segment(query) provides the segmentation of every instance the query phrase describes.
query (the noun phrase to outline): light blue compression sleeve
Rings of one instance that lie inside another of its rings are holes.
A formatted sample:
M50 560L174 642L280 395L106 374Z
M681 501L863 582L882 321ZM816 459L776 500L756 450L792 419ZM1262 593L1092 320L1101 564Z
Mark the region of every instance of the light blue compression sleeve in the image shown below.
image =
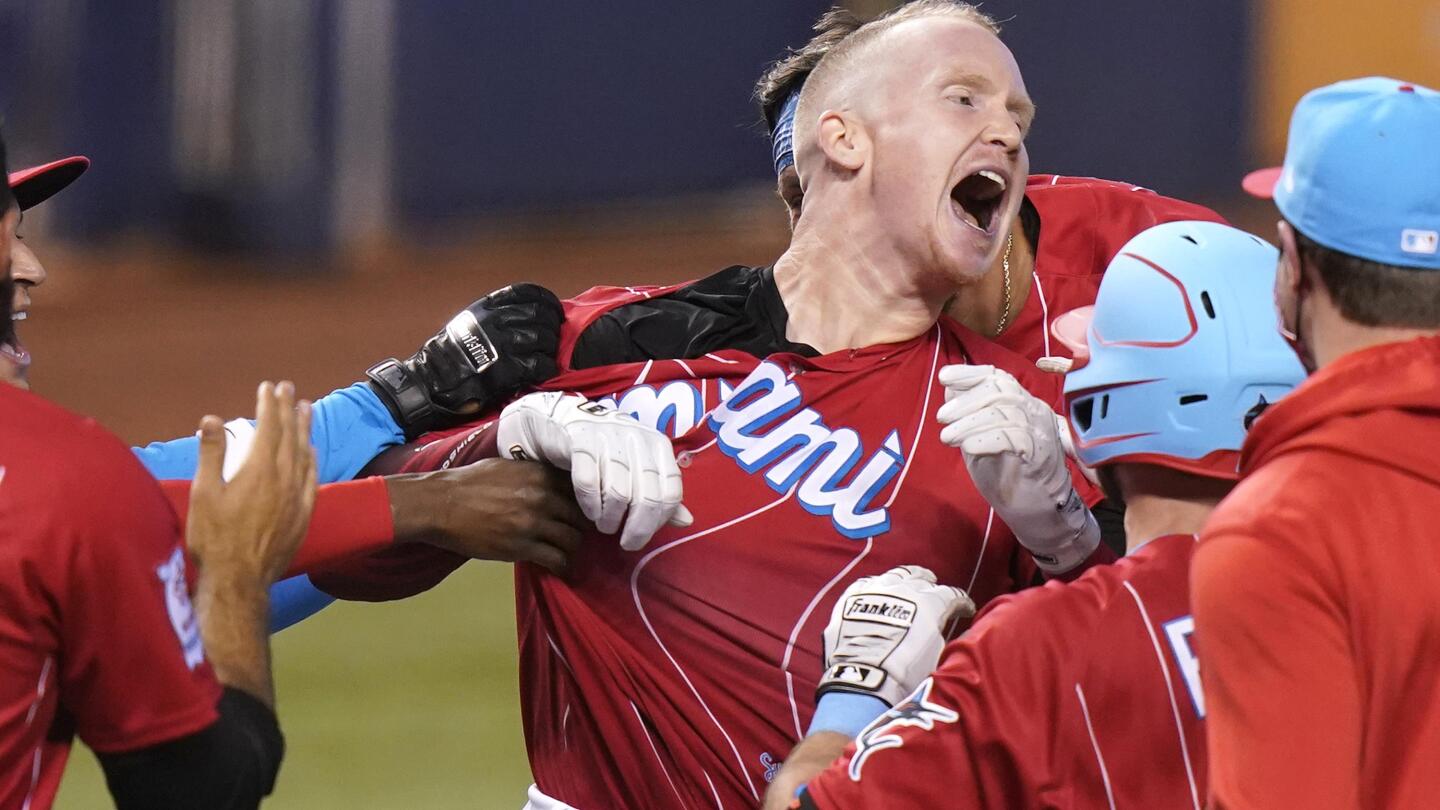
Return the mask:
M830 692L823 695L817 704L807 735L825 731L835 732L854 738L869 724L890 709L885 702L873 696L844 692Z
M323 483L350 480L372 459L387 447L404 442L404 434L385 406L366 383L357 383L328 395L313 403L311 441L316 450L319 482ZM270 594L270 630L275 632L309 617L332 602L333 598L314 587L308 577L302 575L274 584ZM157 480L192 480L198 461L198 437L193 436L131 449Z
M387 447L404 442L404 434L385 406L366 383L357 383L327 395L314 403L312 415L311 441L316 450L319 482L323 483L350 480L372 459ZM193 478L198 460L198 437L191 436L164 442L157 442L132 451L155 478L162 480L188 480Z

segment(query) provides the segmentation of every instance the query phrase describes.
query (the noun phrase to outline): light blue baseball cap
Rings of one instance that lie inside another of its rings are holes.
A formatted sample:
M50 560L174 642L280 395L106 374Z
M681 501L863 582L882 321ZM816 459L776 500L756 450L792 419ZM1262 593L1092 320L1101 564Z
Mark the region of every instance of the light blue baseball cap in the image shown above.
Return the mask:
M1440 92L1391 78L1370 77L1344 81L1311 91L1300 100L1292 115L1284 167L1255 171L1244 179L1245 190L1259 197L1272 198L1283 216L1300 232L1322 246L1364 259L1396 266L1440 270Z

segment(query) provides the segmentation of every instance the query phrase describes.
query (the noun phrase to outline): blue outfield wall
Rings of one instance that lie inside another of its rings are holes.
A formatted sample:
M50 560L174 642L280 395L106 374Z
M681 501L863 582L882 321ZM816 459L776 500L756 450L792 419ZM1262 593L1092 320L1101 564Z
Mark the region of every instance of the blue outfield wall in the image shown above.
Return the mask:
M1246 0L1112 0L1091 3L1072 0L988 0L982 8L1003 21L1002 35L1015 53L1040 112L1029 144L1033 167L1038 171L1129 180L1179 197L1234 193L1246 165L1252 128L1246 118L1249 97L1251 10Z
M436 4L409 6L399 21L399 77L396 168L399 209L406 218L420 220L489 208L590 203L616 197L721 189L769 175L768 149L749 95L754 81L787 44L803 42L826 3L809 0L727 0L721 3L615 0L603 3L489 3L472 19L460 20Z

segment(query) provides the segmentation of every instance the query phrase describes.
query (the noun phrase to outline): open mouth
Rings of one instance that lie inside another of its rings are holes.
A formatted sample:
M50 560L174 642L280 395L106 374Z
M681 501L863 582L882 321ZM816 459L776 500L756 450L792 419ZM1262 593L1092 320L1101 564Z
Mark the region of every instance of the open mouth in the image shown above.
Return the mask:
M0 342L0 355L11 361L22 371L28 368L31 363L31 356L12 329L11 338L7 341ZM27 315L26 311L12 313L12 322L26 321Z
M978 230L988 234L992 232L1007 184L1005 178L997 172L987 169L968 175L953 187L951 193L952 203L960 219Z
M0 356L15 364L22 372L31 365L31 355L16 338L6 342L0 343Z

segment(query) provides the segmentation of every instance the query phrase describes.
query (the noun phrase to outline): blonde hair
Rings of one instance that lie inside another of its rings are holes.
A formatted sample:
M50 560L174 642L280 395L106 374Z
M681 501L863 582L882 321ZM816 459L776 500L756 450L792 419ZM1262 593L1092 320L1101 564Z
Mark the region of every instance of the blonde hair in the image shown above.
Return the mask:
M951 17L970 22L997 36L1001 28L994 18L980 11L977 5L957 0L912 0L860 26L847 36L832 44L815 65L804 84L796 110L794 141L798 169L801 149L814 143L816 122L831 90L851 75L858 56L890 29L906 21L934 17Z

